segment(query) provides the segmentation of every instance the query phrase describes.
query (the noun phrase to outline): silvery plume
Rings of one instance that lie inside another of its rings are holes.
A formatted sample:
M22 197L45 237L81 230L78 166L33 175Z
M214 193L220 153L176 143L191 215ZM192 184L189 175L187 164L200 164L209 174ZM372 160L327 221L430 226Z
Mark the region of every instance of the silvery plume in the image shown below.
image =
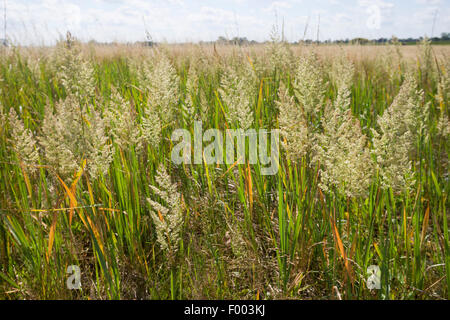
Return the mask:
M437 133L438 137L440 137L444 139L448 142L450 142L448 139L450 135L450 121L446 113L442 113L437 124Z
M293 53L290 49L289 44L285 40L283 36L279 34L277 26L273 26L271 32L270 36L270 40L265 48L265 54L268 58L268 62L266 68L267 70L269 67L269 71L273 72L277 70L284 72L291 70L293 65L294 57Z
M321 64L317 56L313 51L307 55L300 58L296 72L294 84L295 94L300 104L308 118L316 118L318 113L323 107L327 85L323 77L324 72L323 72Z
M89 99L95 96L95 90L96 82L94 74L94 69L91 62L85 59L84 58L81 49L81 44L68 34L67 40L58 42L53 55L51 58L51 65L55 70L57 79L61 82L66 91L67 95L71 95L77 97L80 101L82 100Z
M348 109L350 107L351 99L351 90L353 83L353 79L355 70L354 65L351 61L342 54L334 60L331 70L331 77L337 89L337 96L335 102L335 107L344 109Z
M143 90L148 88L149 83L151 83L151 78L154 67L154 65L156 58L153 56L142 55L135 57L128 57L128 65L131 72L135 74L138 81L138 86Z
M405 62L403 59L403 55L400 49L401 48L401 44L396 37L392 37L391 41L384 47L382 53L377 57L375 61L376 65L376 70L380 71L373 75L380 80L383 81L387 79L392 82L401 80L401 70L405 68Z
M201 90L200 83L199 71L196 69L198 62L190 66L186 82L186 96L185 101L183 107L186 115L192 117L191 119L201 120L206 122L208 118L209 106L204 90ZM195 104L198 104L196 109ZM194 62L198 60L196 59Z
M36 168L35 166L39 164L39 150L37 144L33 135L30 129L25 128L23 121L19 118L17 114L12 107L9 112L8 122L9 124L11 147L16 154L20 162L27 166L30 172L36 172ZM7 117L3 116L2 125L6 123L6 118Z
M161 120L158 111L154 105L148 104L144 109L144 114L141 120L140 130L142 133L142 137L141 142L142 142L155 147L159 145L161 141L162 137L162 131Z
M108 138L105 127L105 121L101 117L99 112L92 108L89 113L85 116L87 119L87 125L84 132L85 133L84 140L86 148L86 155L89 175L94 179L101 175L106 175L108 171L110 164L112 161L113 149L112 145L108 142Z
M151 76L147 85L149 94L149 105L153 106L158 113L161 120L164 125L171 123L175 118L178 112L179 94L179 78L175 69L166 55L161 55L151 72Z
M440 107L442 111L448 102L449 102L450 98L450 62L447 62L447 66L445 68L443 67L441 72L439 81L437 85L438 87L437 95L437 99Z
M194 103L194 101L197 95L198 89L198 81L199 83L198 75L193 66L190 66L187 76L186 85L186 94L184 102L182 105L183 109L183 114L186 122L190 122L195 119L200 120L200 117L196 113L196 109Z
M408 74L392 104L387 108L377 122L380 131L372 129L373 137L373 153L376 157L377 167L380 173L381 181L383 188L391 188L397 193L410 190L415 182L411 159L415 151L415 144L421 132L425 137L427 131L426 122L428 115L428 104L422 106L423 92L417 90L416 82L413 76Z
M178 244L180 239L180 235L183 224L182 202L181 195L177 190L177 186L171 182L171 179L164 166L161 164L157 171L156 180L157 186L149 185L155 195L161 199L158 201L147 198L148 201L152 209L151 216L155 225L157 236L157 240L162 249L167 252L171 260L178 249Z
M253 123L253 103L255 96L255 83L253 82L256 77L253 70L249 67L244 68L244 72L240 73L234 67L227 67L221 79L219 92L223 102L228 111L226 114L226 120L231 126L235 126L241 129L245 130L251 127Z
M362 132L359 121L353 117L350 109L336 108L328 104L323 118L322 118L323 132L315 134L313 148L313 163L320 163L320 186L322 190L327 191L335 190L341 195L352 198L355 197L364 197L368 195L370 185L373 175L373 165L370 155L370 151L367 146L367 138Z
M432 81L436 79L437 74L434 61L431 44L431 40L425 36L420 42L420 54L419 61L420 73L423 81Z
M132 108L130 101L124 99L120 94L117 89L113 87L112 90L110 100L107 104L104 112L105 124L106 127L113 138L115 143L122 149L126 149L133 145L139 148L141 140L141 130L137 127L137 123L135 119L135 114Z
M291 161L299 161L306 153L309 144L308 141L308 129L306 120L302 110L300 108L296 103L293 97L290 96L287 88L281 83L278 93L279 99L276 103L279 109L279 124L282 141L282 145Z
M112 150L111 146L107 141L107 136L105 130L104 121L91 105L89 114L75 96L68 96L67 98L56 103L54 113L51 106L47 105L45 111L45 116L42 125L42 133L38 140L44 151L45 159L48 165L52 166L61 177L65 179L69 179L73 178L74 174L79 171L83 160L87 159L88 168L87 169L90 176L94 178L101 174L106 174L110 163L112 160Z

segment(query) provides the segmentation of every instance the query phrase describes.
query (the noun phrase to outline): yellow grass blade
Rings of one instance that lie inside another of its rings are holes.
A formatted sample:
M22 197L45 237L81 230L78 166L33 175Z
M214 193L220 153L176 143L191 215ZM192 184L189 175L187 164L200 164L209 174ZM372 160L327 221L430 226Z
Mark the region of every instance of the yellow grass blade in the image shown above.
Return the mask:
M378 255L382 260L383 258L383 256L379 248L377 243L374 243L374 247Z
M333 229L332 228L336 243L342 258L344 259L344 265L350 280L353 286L352 270L351 265L350 265L345 252L342 240L341 239L337 228L335 223L332 218L331 220Z
M32 197L32 190L30 181L27 173L26 172L24 163L21 160L20 165L24 179L25 179L26 186L30 197Z
M160 211L158 210L159 221L160 220L162 222L164 222L164 219Z
M220 106L224 116L224 120L226 126L228 127L228 124L226 120L225 119L226 119L226 115L227 115L224 109L218 93L216 89L215 91L214 91L218 102Z
M262 104L263 98L263 83L264 79L261 79L259 91L258 100L257 104L256 115L258 115L259 116Z
M73 195L75 195L76 191L76 186L84 171L84 169L86 165L86 160L85 158L82 162L82 165L79 171L76 173L75 178L71 185L71 187L70 189ZM69 223L70 227L72 223L73 213L74 212L73 208L72 208L69 213Z
M229 171L233 169L233 167L235 167L237 163L241 160L242 157L239 157L229 168L220 178L223 178Z
M75 209L73 208L77 207L77 201L74 194L72 192L69 188L60 177L56 174L57 177L60 182L63 186L70 200L70 209ZM86 222L83 218L81 214L80 213L80 217L84 225L87 227L87 223Z
M211 179L210 178L208 167L205 156L204 151L203 153L203 157L205 169L207 179L208 187L209 192L212 193Z
M421 237L421 244L422 246L425 238L425 237L428 226L429 218L430 209L429 204L428 204L423 221Z
M250 64L253 69L254 71L255 69L254 65L249 55L247 54L246 53L247 60L248 60Z
M251 172L249 164L248 164L247 168L248 176L248 189L249 201L250 213L252 212L253 206L253 200L252 185L252 181Z
M60 182L65 190L69 198L70 202L70 207L71 209L77 206L77 201L74 194L72 192L69 188L59 176L59 175L56 174L57 177Z
M99 231L98 230L95 225L90 218L89 215L86 215L86 219L87 219L90 226L96 238L103 255L105 255L105 254ZM88 177L86 175L86 182L88 189L91 205L95 204L94 203L94 198L92 190ZM95 206L91 206L95 216L96 211L95 210Z
M48 264L52 250L54 239L56 228L57 219L57 215L55 211L53 214L52 226L51 224L49 235L48 246L48 248L46 258Z

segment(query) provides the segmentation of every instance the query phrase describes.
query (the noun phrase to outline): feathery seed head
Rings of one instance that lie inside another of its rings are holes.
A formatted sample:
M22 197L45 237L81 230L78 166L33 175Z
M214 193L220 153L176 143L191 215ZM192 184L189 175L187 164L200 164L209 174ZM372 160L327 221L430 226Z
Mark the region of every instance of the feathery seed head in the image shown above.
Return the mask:
M317 114L323 106L327 84L324 80L322 67L316 54L312 52L307 56L301 56L296 73L296 79L294 83L295 94L307 116L315 118Z
M161 164L157 170L156 181L158 187L150 185L150 187L153 191L161 200L161 202L155 201L149 198L146 198L152 209L151 215L156 228L157 236L157 240L163 250L167 251L169 256L169 260L172 260L178 249L178 245L180 238L180 234L183 223L183 218L181 201L181 195L177 190L176 185L171 182L170 176L163 165Z
M226 114L226 118L229 124L237 126L245 131L253 125L253 114L252 105L255 95L255 84L252 80L256 77L252 69L247 67L244 71L244 74L239 74L235 68L228 67L222 76L219 92L225 105L228 109L228 113Z
M161 121L165 124L171 123L175 118L177 112L177 108L179 100L179 78L175 69L168 58L163 54L152 71L150 81L148 84L149 96L149 104L155 107L158 111Z
M337 97L335 101L335 107L344 109L348 109L350 106L351 90L353 82L353 78L355 70L353 63L349 60L343 55L342 55L333 62L332 69L331 77L336 86L337 90Z
M30 129L25 128L24 123L18 117L16 113L12 107L9 112L9 126L11 133L12 148L16 153L21 162L22 162L26 165L35 165L39 163L39 153L37 145L34 137ZM30 172L35 172L36 168L30 167Z
M265 50L266 54L269 58L266 68L269 67L271 72L278 70L282 72L285 72L292 69L294 58L293 54L287 42L280 36L276 26L275 25L271 32L270 38L271 40L267 46Z
M279 109L279 121L280 131L282 138L282 145L291 161L297 161L305 155L309 144L308 141L308 129L306 120L302 111L295 101L293 97L289 96L288 89L285 88L284 84L281 84L278 95L279 99L276 103Z
M349 197L363 197L367 196L373 173L373 166L369 150L367 147L367 138L362 132L359 121L352 116L351 110L346 110L328 105L323 119L323 132L315 135L313 148L314 154L313 159L313 163L320 163L320 187L325 191L335 190L340 194Z
M162 133L161 120L155 106L149 104L144 110L144 116L142 119L141 127L142 137L142 141L154 146L158 146L160 144L162 137Z
M412 170L412 164L410 159L415 149L415 143L420 131L425 132L426 127L425 120L427 119L428 105L422 106L420 104L423 98L423 92L416 89L416 83L412 75L407 75L398 93L393 102L384 112L377 122L380 129L380 134L372 128L373 138L373 153L376 158L378 168L380 172L382 186L385 188L391 187L396 193L409 190L415 182Z
M112 160L112 151L111 146L107 142L104 120L100 116L98 112L91 106L89 115L82 107L75 96L69 96L64 100L60 101L55 105L55 114L48 105L46 108L45 117L42 126L42 134L39 138L39 141L44 150L45 157L48 164L54 167L60 176L67 179L72 178L75 172L79 171L83 159L87 159L89 175L94 178L101 174L106 174L110 163Z
M113 87L110 100L105 111L105 126L113 137L115 142L121 149L125 149L131 146L136 145L139 149L139 145L141 138L141 134L140 130L136 128L136 123L134 114L130 102L122 97L115 87Z
M94 75L94 69L91 62L84 59L81 50L81 46L79 42L72 39L73 38L68 38L66 41L58 43L53 56L51 66L56 69L56 75L64 87L68 95L72 95L76 97L81 101L85 99L89 99L95 96L95 87L96 83Z

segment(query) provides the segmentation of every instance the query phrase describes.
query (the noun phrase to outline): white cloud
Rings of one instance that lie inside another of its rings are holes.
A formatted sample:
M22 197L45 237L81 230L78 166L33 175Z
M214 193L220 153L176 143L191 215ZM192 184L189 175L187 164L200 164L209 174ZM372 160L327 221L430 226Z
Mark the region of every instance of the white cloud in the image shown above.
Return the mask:
M213 40L220 36L242 36L260 41L267 39L273 24L283 21L288 40L297 40L302 38L306 23L309 21L308 38L315 38L320 14L320 39L329 39L363 37L369 38L382 37L390 37L393 33L400 37L417 37L431 32L434 16L438 9L434 35L450 31L450 8L438 0L416 0L407 4L388 0L319 0L315 1L287 0L270 1L266 0L177 0L160 1L152 0L40 0L9 0L7 4L8 35L21 43L50 43L69 30L76 36L84 40L95 39L99 41L136 41L145 39L147 29L156 41L182 41ZM381 13L381 26L379 30L371 30L366 26L368 17L367 8L374 5L379 6Z
M394 7L394 4L389 2L386 2L382 0L359 0L358 2L360 6L366 7L369 6L374 6L374 5L380 8L390 8Z
M276 2L272 2L268 7L263 9L263 11L269 12L278 11L280 10L292 8L292 4L288 2L284 1L274 1Z
M428 5L435 5L440 4L443 2L440 0L417 0L415 1L419 4Z

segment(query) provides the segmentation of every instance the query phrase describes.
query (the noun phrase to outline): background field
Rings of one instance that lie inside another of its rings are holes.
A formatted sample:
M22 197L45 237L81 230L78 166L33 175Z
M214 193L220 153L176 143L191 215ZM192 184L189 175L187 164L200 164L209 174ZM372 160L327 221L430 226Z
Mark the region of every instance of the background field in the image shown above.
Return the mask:
M275 39L271 44L246 47L230 46L163 45L155 47L83 45L69 38L52 48L0 48L0 299L428 299L450 298L450 252L448 228L449 78L450 47L425 44L418 46L291 46ZM283 142L300 133L298 150L281 147L280 168L275 176L261 176L260 165L174 165L169 155L175 143L169 140L174 129L185 128L193 132L193 119L203 120L203 128L238 128L242 118L232 116L232 110L250 115L253 128L284 129ZM401 139L410 137L411 145L397 145L386 137L385 159L374 153L375 132L382 134L380 118L395 101L406 79L413 79L419 94L408 92L390 122ZM395 163L399 181L411 178L410 188L400 182L394 186L384 181L381 172L394 156L404 157ZM67 290L68 265L80 266L82 290ZM367 289L368 266L377 264L381 271L381 290ZM396 127L414 111L424 115L419 126ZM361 138L362 147L353 158L348 156L353 150L338 140L340 131L350 144ZM341 180L337 183L325 179L325 174ZM309 89L313 79L321 82ZM333 164L343 167L334 171ZM354 131L358 136L345 136Z

